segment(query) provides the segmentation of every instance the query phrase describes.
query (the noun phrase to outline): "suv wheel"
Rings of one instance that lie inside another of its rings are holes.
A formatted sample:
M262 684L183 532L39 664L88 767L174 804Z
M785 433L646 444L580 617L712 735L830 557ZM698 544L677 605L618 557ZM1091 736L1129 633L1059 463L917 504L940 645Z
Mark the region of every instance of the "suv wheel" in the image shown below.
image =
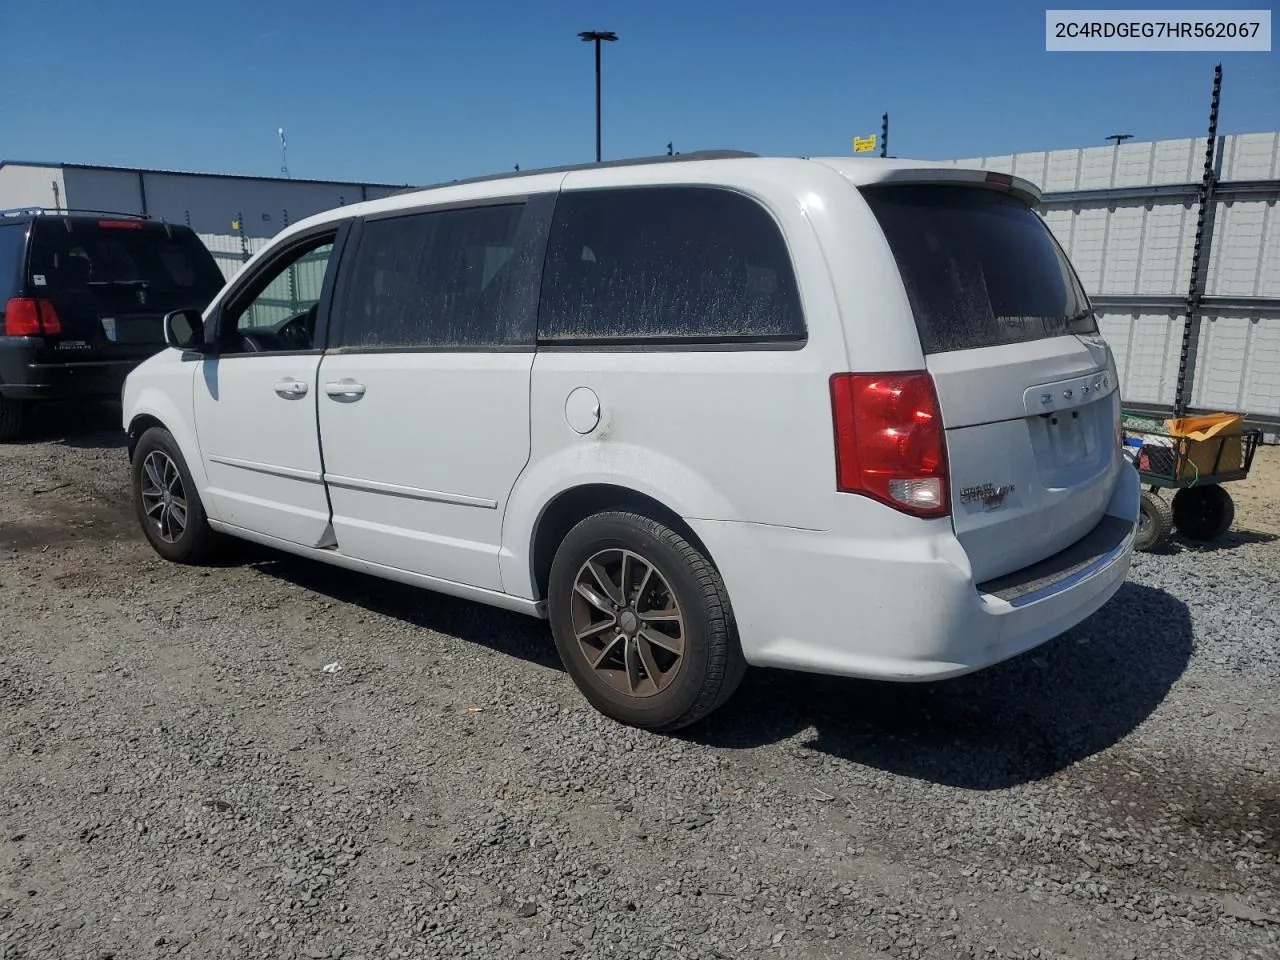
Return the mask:
M0 442L17 439L21 433L24 419L24 408L20 401L0 397Z
M212 552L214 536L184 460L172 435L162 427L152 427L143 434L136 445L132 465L133 491L138 518L144 533L156 552L169 561L194 565L208 559Z
M582 693L601 712L621 722L650 730L668 731L687 726L718 708L737 688L746 670L724 584L711 561L678 532L652 518L626 512L605 512L584 519L568 533L556 553L550 573L548 595L550 622L562 662Z

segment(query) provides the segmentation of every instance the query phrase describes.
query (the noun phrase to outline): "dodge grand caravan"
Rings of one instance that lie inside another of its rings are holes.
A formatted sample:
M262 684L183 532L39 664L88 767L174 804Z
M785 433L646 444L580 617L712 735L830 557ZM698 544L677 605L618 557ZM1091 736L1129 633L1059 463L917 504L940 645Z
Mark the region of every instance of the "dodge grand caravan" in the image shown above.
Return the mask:
M1071 264L1032 208L1036 187L1009 176L918 162L706 154L511 175L440 186L333 210L290 227L255 257L203 313L177 310L165 320L170 346L129 375L123 402L138 518L155 551L175 562L201 562L222 536L244 537L297 555L546 618L568 673L594 707L622 722L665 731L697 721L731 696L748 664L899 681L953 677L1009 658L1060 634L1105 604L1126 577L1138 514L1138 478L1121 454L1116 366Z

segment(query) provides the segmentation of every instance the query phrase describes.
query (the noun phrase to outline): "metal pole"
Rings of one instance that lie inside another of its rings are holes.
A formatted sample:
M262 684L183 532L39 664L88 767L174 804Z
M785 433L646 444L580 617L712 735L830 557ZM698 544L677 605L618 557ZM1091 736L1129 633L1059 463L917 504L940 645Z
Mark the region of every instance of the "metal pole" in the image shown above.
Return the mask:
M1199 329L1199 308L1206 284L1205 269L1212 240L1211 211L1215 181L1215 154L1217 143L1217 131L1222 79L1222 67L1220 63L1215 68L1204 165L1198 200L1197 223L1194 241L1191 271L1175 395L1174 416L1179 418L1185 414L1194 379L1195 356Z
M889 116L887 112L882 115L881 153L880 154L881 158L887 158L887 148L889 132Z
M601 109L601 38L596 38L594 42L595 52L595 113L596 135L596 163L602 162Z
M618 40L617 34L611 31L584 31L579 33L579 37L583 42L594 42L595 70L595 105L596 151L595 156L597 164L602 161L602 59L601 46L602 42Z

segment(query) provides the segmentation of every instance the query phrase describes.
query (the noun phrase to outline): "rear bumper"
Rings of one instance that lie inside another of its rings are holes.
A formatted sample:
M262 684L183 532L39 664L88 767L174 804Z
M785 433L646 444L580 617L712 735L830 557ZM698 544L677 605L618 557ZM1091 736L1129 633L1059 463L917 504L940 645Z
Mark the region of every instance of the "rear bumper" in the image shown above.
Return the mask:
M143 356L122 359L49 362L43 341L38 338L0 337L0 395L7 399L29 401L74 399L79 398L119 398L124 381L129 372L147 357Z
M738 624L745 658L756 665L830 674L901 681L932 681L973 672L1027 651L1067 631L1103 606L1123 584L1129 568L1138 512L1139 490L1137 473L1126 464L1100 528L1083 540L1081 548L991 584L975 584L959 542L936 521L918 526L916 536L857 537L740 523L689 521L721 569Z

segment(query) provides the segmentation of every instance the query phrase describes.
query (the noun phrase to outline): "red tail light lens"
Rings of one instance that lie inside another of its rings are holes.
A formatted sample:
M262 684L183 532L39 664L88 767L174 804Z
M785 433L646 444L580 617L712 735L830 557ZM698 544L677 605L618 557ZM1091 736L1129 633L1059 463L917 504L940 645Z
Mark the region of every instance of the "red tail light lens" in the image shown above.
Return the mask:
M142 223L135 221L105 220L101 220L97 222L100 228L120 229L142 229Z
M4 334L11 336L36 336L62 333L60 319L51 301L32 298L13 298L7 301L4 312Z
M945 516L949 511L944 432L936 392L928 372L879 374L835 374L830 381L837 464L837 486L840 491L867 495L907 513L923 517Z

